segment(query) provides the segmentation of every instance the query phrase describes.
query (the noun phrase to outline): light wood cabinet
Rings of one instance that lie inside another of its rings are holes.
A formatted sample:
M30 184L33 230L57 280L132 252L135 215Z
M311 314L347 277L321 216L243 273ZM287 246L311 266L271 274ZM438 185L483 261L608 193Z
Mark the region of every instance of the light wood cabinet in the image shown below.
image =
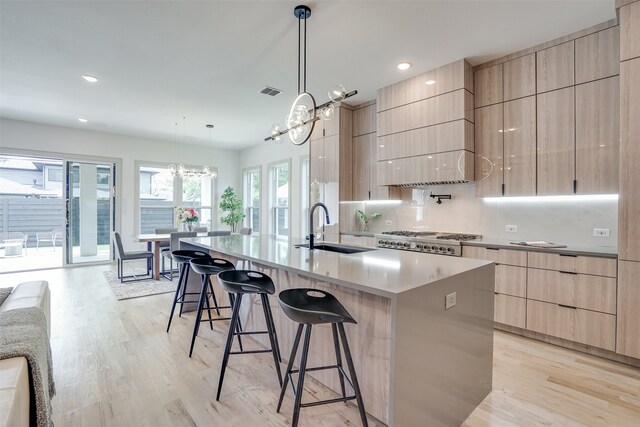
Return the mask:
M499 323L524 329L526 325L526 299L507 295L500 294L496 293L494 296L494 321Z
M575 93L574 86L537 95L537 140L538 144L537 163L537 195L561 195L572 194L575 175Z
M565 254L558 254L543 252L528 252L528 266L534 268L563 271L573 273L588 274L609 277L617 277L617 260L613 258L594 257Z
M617 345L616 352L625 355L640 359L640 317L639 313L640 291L640 263L628 261L619 261L619 277L617 301L617 312L618 316L617 327Z
M504 96L504 101L507 101L534 95L536 94L536 57L534 53L516 59L508 61L503 64Z
M574 41L565 43L536 52L537 78L537 93L541 93L558 89L574 85Z
M619 27L616 26L575 40L575 72L576 84L578 84L613 76L619 74Z
M619 8L620 40L620 60L625 61L631 59L640 57L640 3L635 2Z
M620 159L619 234L619 256L621 260L640 261L640 199L640 149L640 58L621 62L620 89L620 130Z
M616 314L616 278L580 274L557 271L529 268L527 280L527 298L545 302L553 303L612 314Z
M492 261L498 264L502 264L525 267L527 266L527 251L497 248L474 246L465 246L463 248L463 255L469 258L480 259Z
M476 142L475 153L476 159L475 163L476 197L502 196L503 192L503 103L497 104L476 109L475 120L475 134Z
M504 196L530 196L536 194L536 100L535 95L503 103L504 105Z
M503 102L503 67L501 63L493 66L476 71L474 74L475 86L474 84L475 106L476 108L498 103Z
M310 205L321 201L328 207L331 225L325 226L323 240L339 242L339 202L345 200L351 200L353 187L352 180L352 110L340 105L336 110L332 120L320 121L316 123L322 131L323 136L310 141L310 194L309 199ZM319 220L317 224L323 224Z
M619 117L620 105L619 100L620 88L619 77L615 76L576 86L576 194L614 194L618 192L619 172L619 139L620 121Z
M608 314L531 300L527 300L527 310L526 329L532 331L608 350L615 351L616 333L616 316Z
M526 298L527 296L527 268L502 264L496 264L495 283L495 292L502 294Z
M353 178L353 192L352 196L353 200L387 200L391 198L400 199L400 192L397 187L381 186L377 184L377 155L378 149L376 127L376 102L370 102L361 107L356 107L353 113L353 168L352 172Z

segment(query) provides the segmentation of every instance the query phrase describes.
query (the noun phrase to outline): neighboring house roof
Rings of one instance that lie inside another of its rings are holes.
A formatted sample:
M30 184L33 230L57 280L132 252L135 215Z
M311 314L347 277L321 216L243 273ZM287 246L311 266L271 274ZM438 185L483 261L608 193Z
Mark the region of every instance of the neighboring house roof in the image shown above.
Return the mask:
M61 197L60 192L55 190L47 190L33 187L14 182L0 177L0 195L9 195L28 196L52 198Z

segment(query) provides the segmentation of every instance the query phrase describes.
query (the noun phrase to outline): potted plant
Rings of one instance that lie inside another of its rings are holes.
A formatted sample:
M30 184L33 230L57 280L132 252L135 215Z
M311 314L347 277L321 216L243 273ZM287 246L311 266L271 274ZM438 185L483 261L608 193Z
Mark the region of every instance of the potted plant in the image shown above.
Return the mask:
M364 230L362 230L366 232L369 231L368 225L370 220L377 218L381 216L381 214L376 212L369 215L363 211L358 209L357 214L364 224Z
M236 231L237 223L241 221L245 217L242 199L239 197L231 187L227 187L222 194L219 205L220 209L224 215L220 219L221 222L230 226L232 232Z
M187 231L194 231L195 226L199 219L199 214L195 209L191 208L184 208L180 206L176 206L176 212L178 221L182 223L183 227Z

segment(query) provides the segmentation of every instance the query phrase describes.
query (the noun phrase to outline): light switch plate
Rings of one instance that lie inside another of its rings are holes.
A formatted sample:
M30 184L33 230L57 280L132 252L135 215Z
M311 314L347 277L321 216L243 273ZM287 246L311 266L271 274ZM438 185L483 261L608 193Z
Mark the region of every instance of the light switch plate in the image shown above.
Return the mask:
M505 229L507 233L508 232L517 232L517 225L506 225Z
M609 237L610 235L610 229L600 229L594 228L593 231L593 236L600 237Z

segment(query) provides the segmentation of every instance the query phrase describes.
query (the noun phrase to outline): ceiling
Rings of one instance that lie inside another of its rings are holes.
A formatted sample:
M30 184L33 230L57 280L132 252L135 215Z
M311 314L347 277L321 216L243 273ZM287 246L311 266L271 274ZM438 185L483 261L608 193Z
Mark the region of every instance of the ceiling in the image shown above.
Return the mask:
M209 134L204 124L213 123L212 144L222 148L240 149L262 143L275 121L281 123L297 90L297 22L292 9L299 2L283 1L0 1L0 117L149 138L208 144ZM307 1L313 11L308 23L308 88L320 104L326 100L326 91L337 82L360 93L349 102L358 103L375 98L377 88L465 57L474 65L615 18L614 0L489 0L397 1ZM267 84L285 91L275 98L257 93ZM396 64L408 60L414 66L406 72L397 71ZM96 75L100 80L94 85L81 80L81 74ZM79 123L78 118L88 118L89 123Z

